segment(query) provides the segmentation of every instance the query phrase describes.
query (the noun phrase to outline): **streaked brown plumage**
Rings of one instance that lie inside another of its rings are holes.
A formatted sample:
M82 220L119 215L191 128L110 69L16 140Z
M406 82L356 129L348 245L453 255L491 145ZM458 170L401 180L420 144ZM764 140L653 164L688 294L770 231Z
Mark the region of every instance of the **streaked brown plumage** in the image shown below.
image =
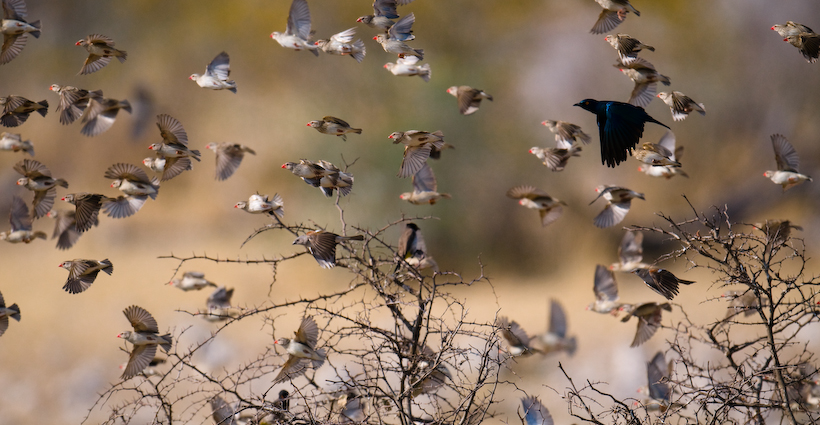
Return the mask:
M125 62L127 55L125 51L116 49L114 41L110 38L100 34L91 34L76 42L75 45L84 47L88 51L89 55L86 59L78 75L86 75L97 71L101 69L109 63L112 57L116 57L121 63Z

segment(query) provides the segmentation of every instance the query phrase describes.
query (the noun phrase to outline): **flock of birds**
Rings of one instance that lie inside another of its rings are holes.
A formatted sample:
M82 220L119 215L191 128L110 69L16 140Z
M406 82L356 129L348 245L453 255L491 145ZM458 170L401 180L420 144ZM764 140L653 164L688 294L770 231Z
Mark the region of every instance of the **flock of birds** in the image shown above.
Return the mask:
M31 207L20 197L13 195L10 214L11 230L0 233L0 240L29 243L47 234L33 229L34 220L47 216L56 218L53 235L60 250L70 249L84 232L99 224L99 211L116 220L136 214L149 199L156 200L161 184L193 168L193 161L201 161L200 151L188 147L188 136L181 122L165 113L156 116L161 141L148 146L155 156L144 158L143 165L160 177L150 176L145 169L130 163L113 163L103 175L124 194L114 197L92 192L67 193L60 199L74 205L74 210L53 211L58 188L69 188L67 179L53 177L49 169L37 160L24 158L13 167L21 176L16 183L34 193ZM682 121L693 111L705 116L705 106L679 91L657 93L657 84L671 85L671 80L637 53L656 49L624 33L604 37L618 53L616 67L635 83L628 102L586 99L574 104L596 115L603 164L613 168L633 156L643 164L640 170L653 177L687 176L681 168L682 147L676 147L674 134L669 130L658 143L646 142L638 145L647 122L669 128L642 109L657 96L670 107L673 120ZM634 273L657 293L672 301L680 286L694 283L643 261L641 233L627 231L619 249L620 262L609 266L597 265L593 287L596 300L587 309L604 315L625 312L624 323L634 317L639 321L631 347L639 346L652 337L660 326L663 310L671 311L671 304L654 302L627 304L619 302L615 271ZM400 17L396 7L409 5L413 0L373 0L373 14L359 17L357 21L381 32L373 37L386 52L397 54L397 61L384 66L391 74L431 79L430 64L421 65L425 52L406 43L415 41L413 12ZM401 194L403 200L422 206L451 196L437 191L437 180L427 159L438 159L449 146L441 131L396 131L387 137L405 149L397 177L412 179L413 191ZM120 109L132 113L129 101L106 98L101 91L54 84L49 88L59 96L57 111L61 125L81 120L83 136L95 137L113 127ZM269 35L284 48L352 57L359 63L365 58L366 48L353 27L314 43L307 0L292 0L285 31ZM552 301L549 330L533 340L516 322L500 316L496 322L512 356L575 350L575 338L568 337L566 317L559 302ZM117 335L134 345L121 379L128 379L144 372L155 359L158 346L167 352L173 342L170 334L160 335L158 324L148 311L136 305L122 311L133 329ZM275 382L296 378L310 366L318 369L325 360L325 352L317 347L319 331L313 318L305 316L294 337L275 340L289 354ZM591 139L577 124L546 119L542 124L555 134L556 147L533 147L530 151L551 170L560 173ZM20 55L30 35L38 39L41 29L40 21L28 22L25 0L3 0L1 66ZM310 186L318 188L327 196L351 194L355 177L326 160L302 160L281 165ZM195 271L168 283L185 291L216 287L202 313L205 319L219 321L235 316L231 309L232 288L218 287ZM800 173L797 152L782 134L771 135L777 169L763 174L785 190L812 178ZM634 198L645 200L644 194L623 187L603 185L595 189L607 204L593 222L600 229L622 223ZM292 243L304 246L322 268L334 267L336 245L364 239L364 235L341 236L323 229L300 234ZM566 204L533 185L513 186L506 194L525 207L539 211L542 227L559 220ZM419 227L407 222L399 241L395 266L438 270L438 265L428 253ZM83 75L100 71L114 58L125 64L128 53L115 47L113 38L93 33L75 43L89 53L78 74ZM79 258L59 264L70 273L63 289L74 295L89 289L99 273L113 274L112 261ZM35 102L17 94L0 98L0 125L11 128L25 124L33 112L47 116L48 101ZM820 36L804 25L789 22L771 27L813 64L820 55ZM237 83L230 79L230 56L222 51L208 64L204 74L193 74L188 78L204 89L237 91ZM212 143L205 146L216 153L216 180L226 180L236 172L246 154L257 154L251 147L232 143ZM590 33L603 34L617 27L631 13L641 15L627 0L595 0L604 8ZM648 364L649 396L661 409L669 406L671 392L663 380L671 372L661 352ZM284 215L283 197L257 194L235 204L235 208L280 220ZM479 110L482 100L493 101L493 96L482 90L461 84L446 91L456 98L460 114L471 115ZM346 140L348 134L363 133L338 117L327 116L306 124L319 132ZM552 423L549 413L535 397L522 399L527 425ZM15 133L0 133L0 149L34 155L34 144ZM756 299L742 293L731 293L730 316L756 308ZM7 305L0 294L0 336L8 329L10 319L21 320L18 304ZM229 423L224 400L212 401L217 422ZM766 222L763 230L784 233L795 227L786 222Z

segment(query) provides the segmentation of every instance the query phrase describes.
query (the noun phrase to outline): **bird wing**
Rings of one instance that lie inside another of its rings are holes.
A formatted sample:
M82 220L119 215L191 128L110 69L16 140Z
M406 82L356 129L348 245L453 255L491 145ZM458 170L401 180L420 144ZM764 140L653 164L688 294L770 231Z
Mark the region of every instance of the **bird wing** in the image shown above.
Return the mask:
M56 187L51 187L50 189L43 191L36 191L32 205L34 209L34 218L39 218L45 216L53 207L54 201L56 197Z
M149 313L144 309L135 305L133 305L126 308L123 312L126 317L129 321L136 332L152 332L157 333L159 332L157 323L150 313ZM152 352L148 359L148 363L154 357ZM134 357L132 353L132 358Z
M398 243L397 252L400 258L405 259L413 255L415 248L416 240L416 236L419 232L418 227L412 223L407 223L405 226Z
M295 35L303 40L307 40L310 38L311 26L311 19L308 5L306 0L293 0L289 11L289 15L287 21L287 25L286 34L291 35Z
M677 152L676 147L676 138L674 134L671 130L667 130L667 131L661 138L657 144L668 150L673 155L668 156L670 160L675 161L677 160L676 157Z
M655 98L657 90L657 82L648 82L646 83L636 83L630 96L628 103L639 107L645 107Z
M230 74L229 55L223 51L214 58L206 68L206 73L210 74L214 76L218 79L222 81L226 81Z
M14 165L14 170L23 175L29 178L35 178L44 176L47 177L52 177L50 170L44 165L37 160L29 159L23 159Z
M602 34L610 31L619 25L623 21L619 16L617 11L611 11L603 8L596 22L590 31L591 33L596 34Z
M432 169L426 161L425 161L423 166L412 176L412 182L414 191L419 192L437 192L437 181Z
M211 414L216 425L234 425L237 423L234 419L235 411L232 407L219 396L216 396L211 399L210 403L213 413Z
M655 273L651 273L649 269L641 268L634 271L638 276L642 278L649 287L669 300L673 299L678 293L678 289L679 285L678 280L672 273L664 269L655 269Z
M10 223L12 231L23 230L32 230L32 218L29 214L27 205L23 199L17 196L13 196L12 205L10 211Z
M546 407L541 404L535 396L530 396L522 398L522 406L524 413L524 419L527 425L553 425L554 423L552 416Z
M649 340L657 331L660 327L661 317L661 309L654 303L650 303L654 307L648 314L642 315L636 315L638 320L636 332L630 347L634 348Z
M607 204L603 211L596 216L594 220L594 226L601 228L605 228L613 226L621 222L625 217L629 211L631 203L632 202L628 201L627 202L617 203L611 203Z
M102 209L109 217L116 218L123 218L131 216L141 209L149 196L143 195L136 196L132 195L121 196L122 195L115 198L105 200L102 205Z
M405 41L412 40L411 29L415 21L414 13L411 12L400 19L388 30L388 36L393 39Z
M225 149L218 148L215 150L216 156L216 168L215 173L217 180L224 180L228 178L237 170L243 159L244 155L242 148L237 145L232 145Z
M785 171L790 171L797 172L799 165L799 158L797 152L784 136L780 134L775 134L771 136L772 145L774 150L778 170Z
M643 258L643 249L642 245L643 241L643 235L641 232L633 231L629 231L624 234L618 250L618 256L622 264L635 263L641 262Z
M134 182L138 182L146 184L151 184L151 180L145 171L135 165L127 163L116 163L108 168L103 177L110 179L125 179Z
M22 34L4 34L2 46L0 49L0 65L7 63L17 57L24 47L28 36L24 33Z
M533 199L537 197L551 197L546 192L533 186L527 185L522 185L511 188L507 193L507 196L514 199L520 199L524 198Z
M232 297L234 289L227 290L224 286L215 290L208 298L206 302L206 305L209 310L214 309L223 309L231 307L230 301Z
M134 347L130 355L129 360L121 377L121 379L126 380L136 375L146 368L150 364L151 360L155 357L158 345L150 344L148 345L139 345Z
M668 366L662 352L658 352L647 366L647 372L649 388L649 394L652 399L664 401L669 401L671 397L671 390L668 384L664 382L660 382L665 378L668 378Z
M388 19L395 19L399 17L396 9L397 7L396 0L374 0L373 5L374 12L374 16L382 16Z
M111 56L99 56L95 54L89 54L83 65L79 74L82 75L90 74L99 70L106 66L111 60Z
M564 310L560 303L556 299L551 299L550 316L548 328L548 333L556 335L563 339L566 335L567 327L567 322Z
M482 91L478 89L470 88L465 86L464 90L459 89L457 93L458 97L459 110L461 114L469 115L475 112L479 109L481 99L475 97Z
M606 267L600 264L596 266L593 290L597 300L602 301L616 302L619 299L617 283L613 272Z
M314 349L318 341L318 337L319 331L315 321L311 316L305 316L302 321L299 328L295 333L295 341L299 342L308 346L309 348Z
M169 180L174 177L180 174L184 171L192 169L192 164L190 158L186 157L170 157L166 159L163 174L161 180L164 181Z
M406 146L398 177L405 178L413 175L422 168L430 154L433 146L429 143L426 143L420 146Z
M331 36L331 41L334 41L338 43L344 44L348 44L352 42L356 32L356 28L354 27L338 33Z
M3 15L5 19L20 20L24 20L27 15L26 5L24 0L3 0L2 3Z
M540 216L542 227L544 227L552 223L558 219L562 215L563 211L563 206L559 204L555 204L553 207L539 209Z
M322 268L331 268L335 266L336 235L328 232L323 232L310 235L308 241L308 249Z
M163 140L166 144L178 143L187 146L188 142L187 134L182 125L178 120L166 114L161 114L157 116L158 120L157 124L161 133Z

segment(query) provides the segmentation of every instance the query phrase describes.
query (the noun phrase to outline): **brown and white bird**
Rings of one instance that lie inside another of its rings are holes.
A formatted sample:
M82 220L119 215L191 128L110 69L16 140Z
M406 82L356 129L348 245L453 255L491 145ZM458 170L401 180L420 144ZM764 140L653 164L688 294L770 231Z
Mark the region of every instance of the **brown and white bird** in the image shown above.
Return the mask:
M212 415L215 425L239 425L240 423L237 419L238 413L237 408L231 405L217 395L210 400L210 404L212 411Z
M673 361L666 362L663 352L659 351L647 365L648 389L649 400L644 401L645 408L649 411L657 411L664 412L671 407L679 405L672 402L672 390L669 383L673 369Z
M426 245L420 229L415 223L406 223L403 231L399 239L396 254L397 265L394 270L394 273L399 270L402 265L405 264L420 270L431 267L438 272L438 267L434 259L428 255Z
M629 99L627 103L640 107L645 107L656 97L657 89L657 83L660 82L665 85L670 85L671 81L669 77L663 75L656 71L654 65L642 58L636 58L628 63L619 62L613 65L613 66L619 69L622 73L630 78L635 84Z
M131 106L128 100L119 100L99 97L89 98L81 123L84 123L81 133L86 136L91 137L98 135L106 131L112 127L116 119L118 113L121 109L126 111L130 114L132 110Z
M510 321L506 316L499 316L496 321L495 326L500 332L507 344L507 352L513 357L524 356L528 356L541 351L531 346L529 337L524 329L516 321Z
M482 99L486 99L492 101L493 97L480 89L470 87L470 86L463 85L461 86L452 86L446 90L450 94L455 97L456 97L459 108L459 112L463 115L470 115L478 111Z
M366 54L366 50L363 40L357 39L354 43L353 39L357 28L350 28L334 35L329 39L321 39L313 43L326 53L338 55L349 55L360 63L364 58Z
M77 242L81 235L76 229L75 211L71 210L64 210L56 211L52 210L45 214L49 217L55 219L55 227L52 235L52 239L58 239L56 247L61 250L65 250L70 248ZM98 220L93 223L94 226L98 225Z
M799 158L797 152L784 136L780 134L772 134L771 139L772 145L774 150L777 167L777 171L766 171L763 176L768 178L773 182L782 186L784 192L790 188L807 181L812 181L811 177L803 174L799 173Z
M820 55L820 35L816 34L812 29L804 25L789 20L785 25L776 24L770 28L776 31L786 41L795 46L809 63L815 63Z
M655 48L651 46L644 44L640 41L626 34L610 35L605 36L605 41L611 44L617 51L620 62L624 64L628 64L637 59L637 54L644 48L654 52Z
M78 294L88 289L95 280L99 272L102 271L109 275L113 273L113 265L107 258L101 261L90 259L75 259L68 261L61 262L58 266L65 269L69 272L68 278L62 289L72 294Z
M264 213L273 216L275 215L280 217L284 217L283 200L278 193L271 198L267 195L261 195L257 193L250 196L247 202L243 201L237 202L234 207L234 208L243 210L249 213L256 214L260 214Z
M757 313L761 306L760 299L766 300L766 298L759 298L752 289L744 291L728 291L721 295L722 298L730 299L730 304L727 308L727 312L724 320L730 319L742 313L745 318L751 316Z
M4 298L0 292L0 337L5 333L9 326L9 318L12 318L19 322L21 318L20 309L16 303L11 305L7 307Z
M216 287L218 286L216 284L205 279L205 273L194 271L188 271L183 273L182 278L175 278L168 282L167 285L171 285L184 291L199 290L209 286Z
M245 153L256 155L255 151L249 147L244 145L226 142L220 143L212 142L204 147L213 151L216 156L215 178L219 181L223 181L233 175L240 165L244 157Z
M128 363L120 379L126 380L136 375L148 366L155 357L158 344L166 353L170 351L172 343L172 338L170 334L160 335L157 322L149 312L138 306L133 305L126 308L123 312L125 316L129 321L134 331L123 331L116 336L133 344L133 349L131 352Z
M529 185L522 185L511 188L507 193L508 197L519 200L519 204L527 208L538 210L540 215L542 226L546 226L557 220L563 214L563 206L567 205L562 201L552 197L542 190Z
M416 56L419 60L423 60L423 56L424 52L423 49L416 49L411 47L400 40L392 38L388 35L380 34L372 38L381 44L385 52L396 54L401 57L412 56Z
M395 63L386 63L383 67L396 76L420 76L425 82L429 82L431 75L431 69L429 64L417 65L420 60L417 56L405 56L407 57L397 59Z
M534 396L528 396L521 399L524 416L524 425L553 425L554 421L548 409Z
M596 298L595 302L589 304L585 309L603 314L608 314L617 315L619 309L625 304L619 302L618 288L614 273L605 266L599 264L596 267L593 290Z
M574 145L569 148L550 148L532 147L528 152L534 155L547 167L552 171L557 172L563 171L567 164L569 159L574 156L580 156L581 146L577 145Z
M547 127L555 136L557 148L570 149L576 142L580 142L585 145L590 143L591 139L589 135L582 131L580 126L568 122L549 120L545 120L540 123Z
M401 143L405 145L404 156L398 173L398 177L404 178L412 176L422 168L430 156L433 149L439 150L443 149L445 145L443 133L439 130L431 133L424 131L411 130L403 132L393 132L387 137L393 140L393 144Z
M437 181L431 167L425 162L423 166L412 177L413 191L402 193L399 198L415 205L434 205L440 198L451 199L451 195L447 193L441 193L437 192Z
M228 80L230 73L230 59L228 54L224 51L219 54L207 65L205 73L201 75L196 73L191 75L189 79L195 81L200 87L213 90L228 90L234 93L237 92L235 80Z
M322 268L332 268L336 265L335 253L337 244L354 240L364 240L364 235L346 236L340 236L336 234L322 230L310 231L303 235L298 236L292 243L294 245L299 244L305 246L308 252L312 255Z
M653 290L671 301L679 292L679 284L690 285L696 282L678 278L671 272L665 269L651 267L640 267L631 271L638 276Z
M637 160L649 166L672 167L681 167L680 162L676 161L674 151L659 143L644 142L636 152L634 156ZM667 133L671 133L671 131L667 131ZM670 136L674 139L674 135Z
M12 203L9 216L11 230L0 232L0 240L4 240L11 243L18 243L20 242L29 243L37 238L46 239L46 234L41 231L32 231L32 217L29 215L28 208L22 198L15 196L12 199Z
M0 115L0 125L7 127L15 127L23 124L28 119L30 114L35 111L45 118L49 106L47 100L38 102L34 102L24 97L15 95L9 95L5 97L0 97L0 107L2 107L2 115Z
M68 188L68 183L63 178L55 179L53 178L49 169L44 165L38 161L31 159L23 159L14 165L14 170L24 176L17 180L17 185L22 186L34 192L34 199L32 204L34 211L33 218L39 218L44 216L52 209L56 195L56 186Z
M288 354L288 358L275 378L273 382L277 383L297 377L304 373L309 360L314 369L318 369L324 362L326 355L324 349L317 349L318 337L319 331L314 319L310 316L305 316L302 321L293 339L285 338L280 338L274 341L274 344L281 346L285 349Z
M565 312L560 302L554 299L550 299L550 313L548 321L548 328L546 332L539 335L538 338L541 348L542 354L549 354L557 352L564 351L570 356L574 355L577 345L576 337L567 337L567 330L568 326Z
M350 173L344 172L330 162L321 159L318 164L326 171L324 175L319 178L319 188L326 197L331 197L334 190L338 189L340 196L346 196L351 192L354 181L354 176Z
M62 200L75 205L75 229L81 233L86 231L98 222L98 214L104 202L115 200L104 195L85 192L78 192L65 195Z
M275 40L283 47L293 49L297 51L307 50L317 56L319 47L310 42L311 34L311 19L308 5L306 0L293 0L290 7L287 22L286 32L282 33L275 31L271 33L270 37Z
M626 324L634 315L638 320L636 332L630 347L634 348L648 341L657 331L661 327L662 313L662 309L671 312L673 307L668 303L659 304L655 302L650 302L646 303L633 305L625 304L619 309L627 313L625 317L620 320Z
M7 132L2 132L0 135L0 150L16 152L23 151L34 157L34 151L33 144L28 140L23 141L21 135Z
M706 115L704 103L696 103L693 99L678 91L674 91L670 92L661 92L656 95L659 98L670 107L673 120L678 121L684 120L691 112L696 111L702 115Z
M402 18L397 23L392 20L399 18L397 11L397 5L407 5L414 0L373 0L374 15L365 15L358 18L357 22L363 23L371 27L387 32L394 26L401 27L394 31L394 35L398 37L401 41L408 41L414 39L411 28L416 18L412 13Z
M59 96L60 100L56 110L60 115L60 123L66 125L70 124L80 117L86 109L91 98L101 97L103 94L102 90L90 91L71 86L65 86L57 84L51 84L50 90L56 92Z
M161 181L169 180L178 175L184 171L192 169L190 158L200 161L200 152L197 150L192 150L187 147L188 143L188 136L182 124L176 119L166 114L161 114L157 116L157 125L163 138L162 142L150 145L148 149L152 150L165 159Z
M346 133L362 134L362 129L352 127L344 120L331 116L326 116L319 120L314 120L307 123L307 126L316 129L319 133L333 135L341 137L343 141L346 141Z
M631 12L640 17L640 12L631 5L628 0L595 0L603 8L596 22L590 31L592 34L602 34L610 31L616 27L625 20L628 13Z
M630 272L637 268L647 268L651 266L643 262L643 233L636 231L627 231L622 238L618 250L619 262L610 264L609 269L613 271Z
M661 177L669 179L677 175L689 178L687 174L680 167L673 164L679 162L683 153L683 146L676 147L676 137L671 131L667 131L661 138L657 145L661 146L667 151L673 154L667 158L673 165L654 165L644 164L638 167L638 171L642 172L651 177Z
M629 211L632 199L637 198L645 200L644 194L636 192L626 188L608 185L600 185L595 188L598 195L590 204L590 205L602 197L607 201L607 204L602 212L597 215L594 220L595 226L601 228L611 227L621 222L625 217Z
M303 180L307 184L314 187L320 188L326 196L330 196L332 193L332 189L329 194L325 189L320 187L323 178L335 173L331 169L338 169L334 166L329 170L321 166L322 160L316 162L304 159L301 159L299 163L289 162L283 164L281 168L289 170L295 175Z
M122 218L130 216L134 214L142 208L148 197L155 200L158 194L160 183L155 177L149 178L145 171L132 164L122 163L117 163L107 169L104 177L115 180L111 183L111 187L117 188L126 194L116 198L108 202L104 202L103 209L108 215L114 218Z
M198 311L205 320L212 322L218 322L227 320L233 317L238 317L239 311L231 307L231 299L233 295L234 288L228 289L222 285L216 289L208 298L206 301L206 309Z
M25 45L27 40L27 33L39 39L41 26L39 20L28 22L24 19L27 17L27 8L24 0L2 0L2 7L3 15L0 21L0 32L3 36L2 50L0 48L0 65L6 64L12 60L21 52Z
M120 50L114 47L115 44L112 38L99 34L91 34L76 42L75 45L84 47L89 53L78 75L86 75L98 71L107 65L110 61L112 57L116 57L123 64L127 57L126 51Z
M802 226L792 224L790 220L767 220L761 223L756 223L752 226L765 234L767 245L780 245L786 242L790 237L792 229L803 230Z

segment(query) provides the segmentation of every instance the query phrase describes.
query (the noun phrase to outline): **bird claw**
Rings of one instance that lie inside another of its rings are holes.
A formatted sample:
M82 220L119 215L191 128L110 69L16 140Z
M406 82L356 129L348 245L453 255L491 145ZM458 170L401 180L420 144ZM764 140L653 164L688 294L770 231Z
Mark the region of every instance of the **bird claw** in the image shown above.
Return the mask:
M617 14L618 18L622 21L626 19L626 17L629 12L626 8L623 8L617 12Z

